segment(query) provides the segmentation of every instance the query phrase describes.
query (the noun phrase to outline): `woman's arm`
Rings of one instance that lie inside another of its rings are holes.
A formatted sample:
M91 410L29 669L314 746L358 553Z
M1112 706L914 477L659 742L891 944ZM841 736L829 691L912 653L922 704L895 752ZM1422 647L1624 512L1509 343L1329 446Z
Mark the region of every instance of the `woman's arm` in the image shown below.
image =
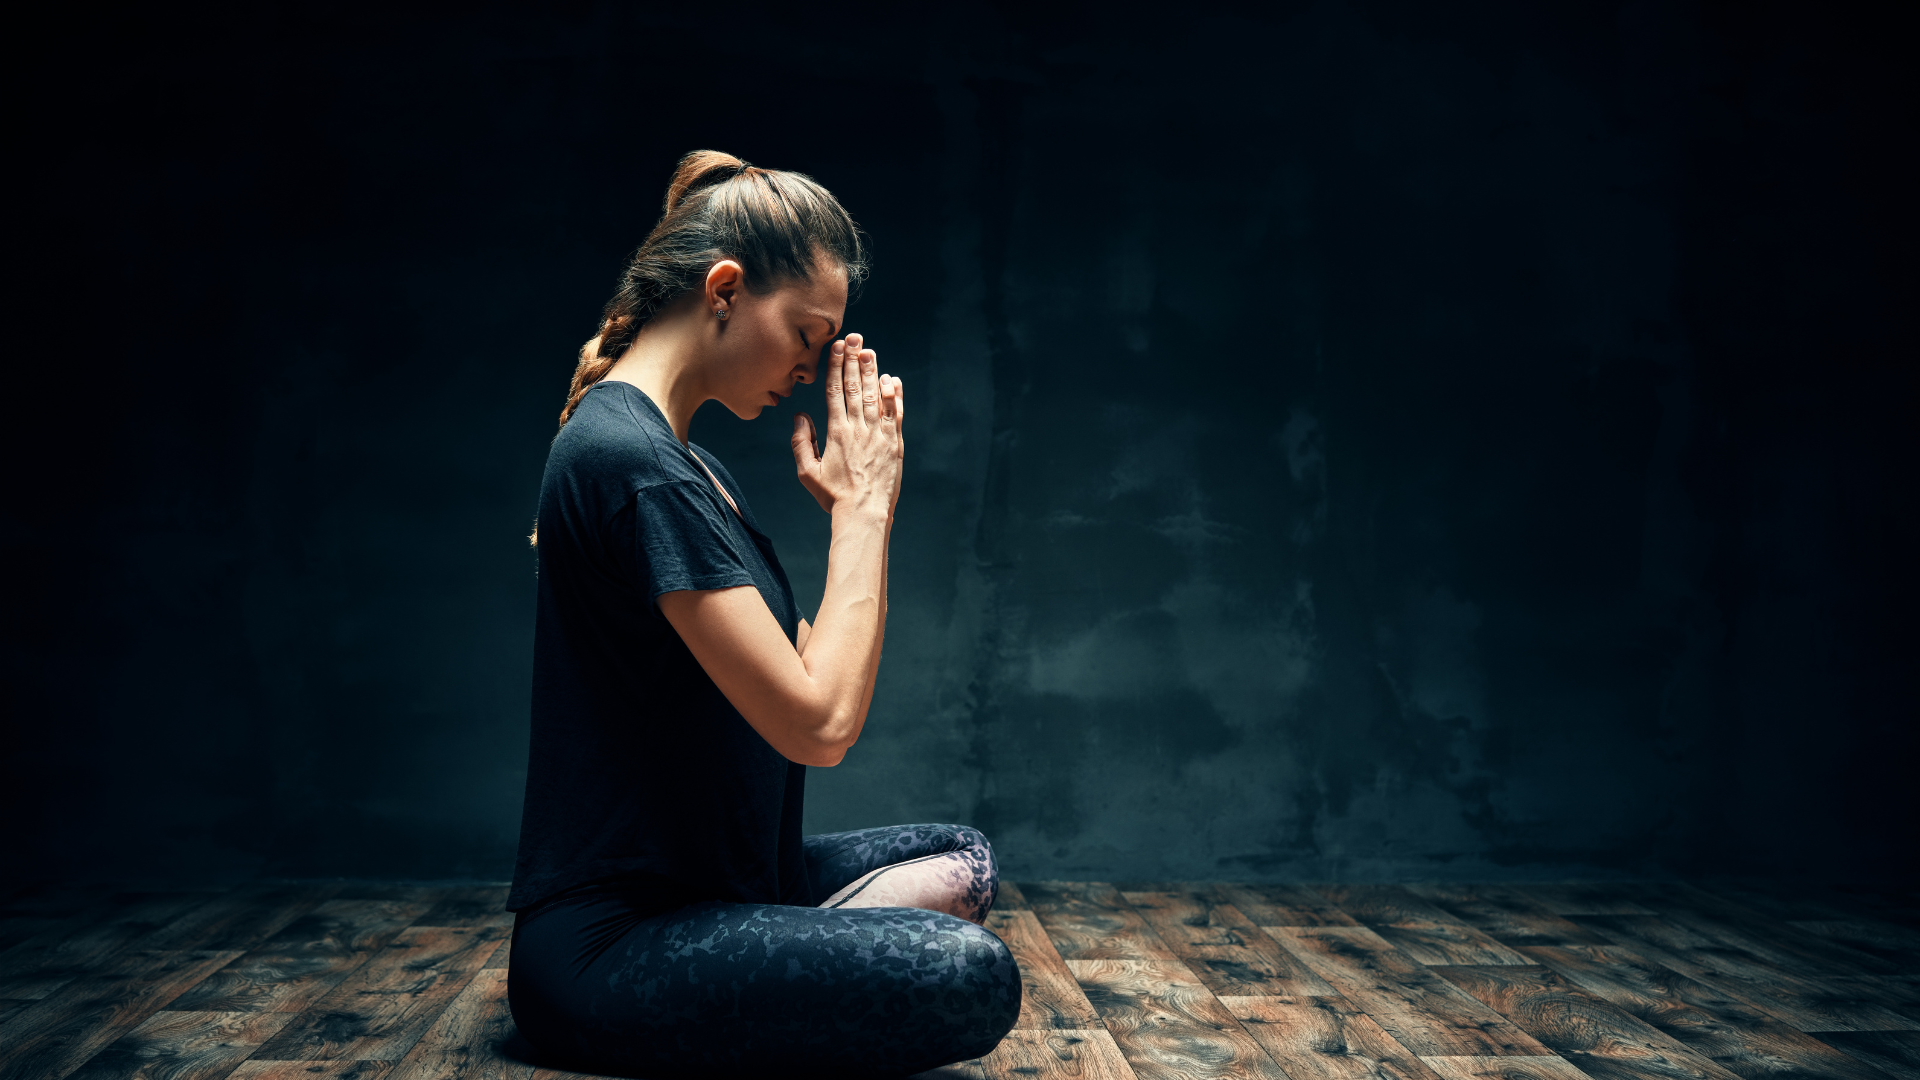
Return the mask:
M880 615L880 629L876 639L876 658L874 666L874 679L870 679L863 700L861 709L863 716L868 709L874 689L874 681L877 677L877 662L884 634L887 611L887 590L890 579L883 574ZM804 657L811 631L811 626L806 618L801 618L798 623L794 646L795 650Z
M791 760L812 765L836 765L861 732L877 671L885 610L886 551L904 456L900 430L903 400L897 381L878 376L876 355L851 334L846 344L835 342L827 386L828 427L825 452L815 455L810 419L796 421L794 450L801 479L833 518L826 587L818 614L803 640L790 644L759 592L750 586L664 593L658 599L660 609L719 688L768 743Z
M888 602L890 543L882 551L878 626L874 638L867 679L859 710L862 725L868 712L877 681L877 672L882 655ZM904 387L901 380L882 375L880 381L883 409L889 407L896 435L904 436ZM898 484L897 480L889 513L889 527L892 519L892 507L897 506ZM800 652L805 655L805 645L796 638L796 643ZM822 505L830 510L830 504L823 500Z
M874 640L869 675L861 701L860 712L863 719L869 708L877 680L877 673L882 654L887 606L888 580L887 575L889 554L883 551L880 595L879 600L879 627Z

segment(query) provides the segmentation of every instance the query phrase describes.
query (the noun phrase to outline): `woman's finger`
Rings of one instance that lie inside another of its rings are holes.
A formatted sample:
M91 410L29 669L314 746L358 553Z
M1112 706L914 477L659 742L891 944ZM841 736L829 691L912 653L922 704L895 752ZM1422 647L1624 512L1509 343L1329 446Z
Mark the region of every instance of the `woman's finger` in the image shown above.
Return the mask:
M845 341L841 340L833 343L829 351L828 361L825 365L826 384L825 393L829 433L846 419L846 400L844 394L844 374L845 366L843 360Z
M869 423L878 423L881 416L880 387L876 353L869 349L863 349L859 355L859 366L863 414Z
M893 377L893 408L896 427L902 430L904 425L904 383L897 377Z
M859 359L861 336L857 334L848 334L845 340L845 350L840 369L844 394L842 401L847 421L862 424L867 418L864 412L862 384Z

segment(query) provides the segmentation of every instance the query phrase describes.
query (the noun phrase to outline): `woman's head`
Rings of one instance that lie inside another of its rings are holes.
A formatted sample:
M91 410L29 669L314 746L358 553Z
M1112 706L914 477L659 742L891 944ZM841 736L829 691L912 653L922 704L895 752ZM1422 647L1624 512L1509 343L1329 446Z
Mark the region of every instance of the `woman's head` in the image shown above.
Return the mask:
M728 154L703 149L683 157L668 188L662 218L629 261L594 338L583 347L560 423L564 425L586 390L605 375L647 323L681 302L724 324L721 336L731 364L771 368L794 357L810 371L810 360L838 331L848 294L867 274L862 238L850 217L828 190L803 174L756 168ZM748 405L765 405L748 394L757 375L742 369L742 401L722 400L738 414Z

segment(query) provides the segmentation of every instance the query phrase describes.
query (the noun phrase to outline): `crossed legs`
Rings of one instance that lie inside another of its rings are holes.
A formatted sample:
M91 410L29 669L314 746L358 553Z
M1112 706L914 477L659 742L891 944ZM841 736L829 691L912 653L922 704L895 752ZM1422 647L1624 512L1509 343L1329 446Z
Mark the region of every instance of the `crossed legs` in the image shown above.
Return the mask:
M877 1077L909 1074L989 1052L1016 1020L1021 996L1019 973L1007 946L981 926L998 888L993 852L976 830L951 825L910 825L804 838L804 851L817 906L701 902L660 914L615 891L566 900L516 924L508 995L516 1025L537 1048L558 1058L608 1071L657 1077Z
M821 908L912 907L949 914L983 925L997 892L997 866L990 845L976 829L939 823L885 827L805 837L803 843L809 874Z

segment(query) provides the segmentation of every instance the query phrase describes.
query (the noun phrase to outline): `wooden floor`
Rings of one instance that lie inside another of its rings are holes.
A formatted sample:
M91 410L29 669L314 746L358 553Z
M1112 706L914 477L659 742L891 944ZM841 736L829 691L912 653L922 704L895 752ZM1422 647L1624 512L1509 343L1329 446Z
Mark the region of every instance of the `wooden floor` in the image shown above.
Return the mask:
M1020 958L1026 995L1018 1026L989 1056L925 1074L945 1078L1290 1078L1296 1080L1719 1080L1920 1077L1920 907L1913 898L1831 890L1649 884L1322 886L1054 883L1006 887L990 924ZM402 1080L432 1077L566 1077L523 1061L505 1006L510 917L498 909L505 889L290 883L202 891L73 889L27 890L0 901L0 1077L105 1077Z

